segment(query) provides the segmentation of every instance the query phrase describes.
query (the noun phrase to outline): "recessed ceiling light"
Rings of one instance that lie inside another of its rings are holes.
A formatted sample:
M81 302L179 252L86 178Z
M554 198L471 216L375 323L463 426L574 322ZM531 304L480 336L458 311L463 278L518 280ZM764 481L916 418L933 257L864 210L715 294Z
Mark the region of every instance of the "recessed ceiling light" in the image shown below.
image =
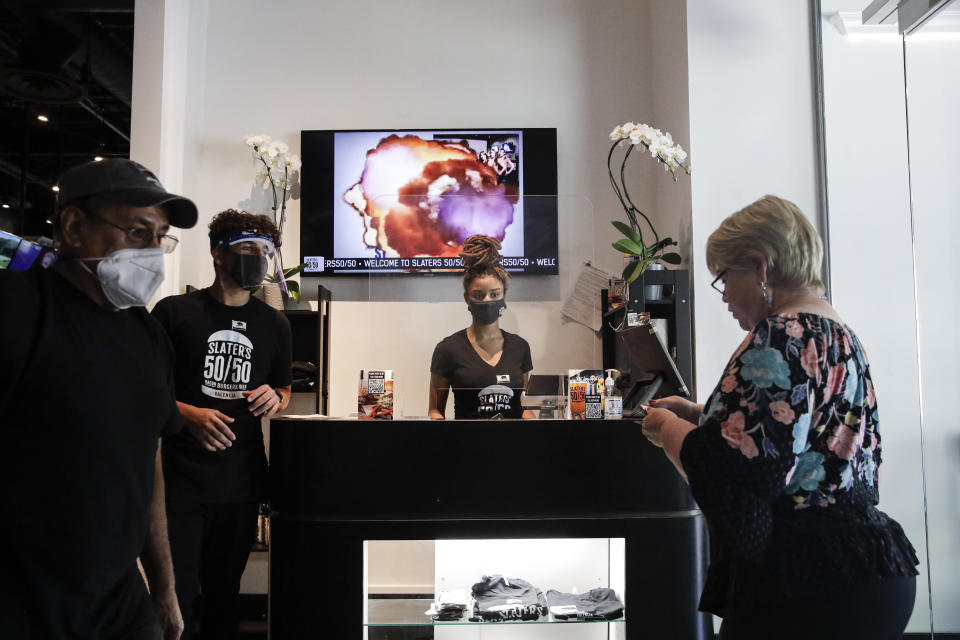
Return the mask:
M47 219L45 222L52 225L53 223L52 219Z
M10 205L6 203L3 203L1 208L8 209L10 208Z
M37 119L42 122L48 122L49 118L45 115L43 114L39 114L38 116L37 114Z
M104 158L101 156L96 156L94 159L95 162L99 162L103 160Z
M53 191L55 192L59 192L59 186L55 185L52 188Z

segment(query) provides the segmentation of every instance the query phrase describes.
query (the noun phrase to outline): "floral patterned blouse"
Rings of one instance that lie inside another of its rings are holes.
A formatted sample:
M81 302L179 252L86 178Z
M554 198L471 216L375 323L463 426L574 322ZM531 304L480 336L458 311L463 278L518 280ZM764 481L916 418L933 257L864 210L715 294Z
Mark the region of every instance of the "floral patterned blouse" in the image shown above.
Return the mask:
M707 400L699 425L684 440L680 457L693 494L706 517L711 532L711 564L699 607L719 615L759 603L816 593L821 587L887 576L916 576L916 553L898 524L875 507L879 499L878 482L881 454L878 407L866 355L855 334L844 324L811 313L771 316L758 323L733 354L717 387Z

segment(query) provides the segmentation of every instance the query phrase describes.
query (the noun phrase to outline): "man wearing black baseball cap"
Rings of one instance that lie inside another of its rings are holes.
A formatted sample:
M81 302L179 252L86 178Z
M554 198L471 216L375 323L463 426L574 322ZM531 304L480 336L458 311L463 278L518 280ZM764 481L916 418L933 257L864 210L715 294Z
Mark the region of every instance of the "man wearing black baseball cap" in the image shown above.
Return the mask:
M194 226L198 212L191 200L166 192L154 174L133 161L114 159L77 166L63 173L58 184L61 203L54 233L61 258L51 269L0 273L0 438L0 503L14 518L0 530L0 573L0 637L33 639L86 638L149 639L179 637L183 626L176 599L166 528L158 439L181 428L173 389L173 349L161 326L143 309L163 279L163 256L178 245L169 228ZM139 557L151 588L148 593L136 564Z

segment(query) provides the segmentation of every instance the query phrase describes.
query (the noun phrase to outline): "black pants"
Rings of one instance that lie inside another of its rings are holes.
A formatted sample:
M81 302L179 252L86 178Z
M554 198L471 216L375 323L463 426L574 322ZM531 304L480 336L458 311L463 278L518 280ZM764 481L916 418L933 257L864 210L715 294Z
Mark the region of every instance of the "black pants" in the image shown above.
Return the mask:
M235 639L237 635L240 581L256 536L258 506L256 502L232 503L180 503L167 501L168 530L178 599L185 625L182 640L191 640L195 621L199 619L201 640ZM202 594L202 609L196 612L197 598Z
M794 639L839 640L899 640L912 612L916 593L916 577L899 577L854 584L845 589L808 598L758 608L724 618L720 631L719 640L746 640L763 639L790 640Z

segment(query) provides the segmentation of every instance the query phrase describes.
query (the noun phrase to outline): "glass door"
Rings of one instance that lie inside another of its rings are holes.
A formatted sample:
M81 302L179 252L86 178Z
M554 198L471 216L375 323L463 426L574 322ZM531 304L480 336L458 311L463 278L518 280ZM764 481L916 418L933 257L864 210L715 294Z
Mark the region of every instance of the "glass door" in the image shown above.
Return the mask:
M920 557L916 604L906 632L917 637L960 633L960 552L954 543L960 522L960 427L953 400L960 388L960 343L954 321L960 312L960 250L960 106L960 0L908 0L868 3L863 0L819 0L823 90L824 162L833 301L845 320L855 328L869 353L880 410L884 462L880 472L881 509L900 522Z
M924 482L929 564L929 601L933 630L938 634L960 632L960 550L955 543L960 526L960 426L954 400L960 387L960 337L957 322L960 306L960 252L957 247L960 230L960 82L960 2L931 2L901 1L899 29L904 32L903 47L914 275L915 282ZM926 590L918 583L918 602Z

